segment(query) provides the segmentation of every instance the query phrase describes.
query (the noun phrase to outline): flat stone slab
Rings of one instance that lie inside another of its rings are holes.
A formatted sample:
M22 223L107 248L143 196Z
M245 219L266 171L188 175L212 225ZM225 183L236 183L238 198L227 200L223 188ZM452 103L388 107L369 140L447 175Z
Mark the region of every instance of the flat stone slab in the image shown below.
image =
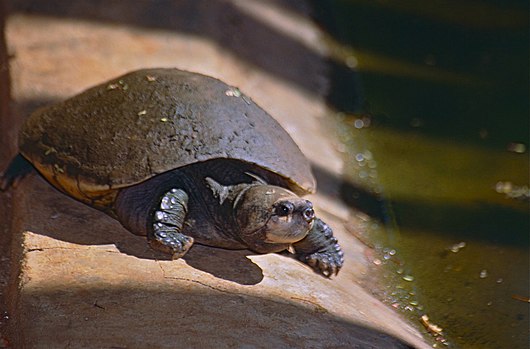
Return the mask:
M337 198L342 161L336 149L337 144L322 121L327 112L319 85L325 78L324 49L318 40L317 30L305 17L279 6L283 2L241 1L183 1L166 11L147 8L151 2L139 2L139 7L124 6L125 2L112 2L112 7L86 8L83 1L58 2L44 10L39 8L42 2L26 0L19 3L32 9L33 15L16 14L8 19L7 36L10 51L16 57L10 62L16 108L21 117L40 105L66 98L91 86L134 69L149 67L176 67L211 75L239 88L275 117L292 136L312 162L327 171L330 177L325 190L311 196L319 216L332 226L346 256L346 262L338 277L327 280L292 258L280 254L257 255L249 251L230 251L196 245L183 259L173 261L149 249L144 238L131 235L115 220L58 192L36 174L28 177L9 193L12 216L0 218L10 224L13 237L12 259L13 269L9 291L10 339L14 347L35 348L191 348L214 347L257 348L399 348L405 347L428 348L418 331L359 286L358 280L369 270L364 255L365 247L345 231L344 224L356 219ZM140 17L155 13L171 13L172 22ZM4 163L12 154L2 154Z
M16 244L21 262L20 276L13 301L16 312L12 325L17 329L14 342L25 348L100 347L124 348L143 347L171 348L178 347L202 347L273 348L316 347L407 348L406 342L421 348L421 340L415 330L405 324L383 304L372 298L354 282L353 272L347 265L337 278L325 279L292 258L277 254L257 255L249 251L232 251L196 245L184 258L174 261L148 248L144 238L129 234L118 222L95 210L64 196L35 174L22 182L17 189L15 212L27 212L17 223L15 229L22 232ZM355 244L341 229L337 229L337 236L345 247ZM393 334L397 339L383 332Z

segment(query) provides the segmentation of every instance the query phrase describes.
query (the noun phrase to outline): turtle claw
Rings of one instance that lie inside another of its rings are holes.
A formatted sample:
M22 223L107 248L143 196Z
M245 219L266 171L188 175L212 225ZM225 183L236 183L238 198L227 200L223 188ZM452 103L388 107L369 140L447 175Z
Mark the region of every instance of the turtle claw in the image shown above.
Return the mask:
M309 265L316 272L328 278L338 274L344 263L344 254L337 240L333 235L332 229L320 219L316 218L313 227L306 238L293 245L299 260Z
M344 260L343 253L338 244L335 244L332 251L317 252L310 254L301 258L303 262L304 262L314 269L317 272L328 278L334 275L337 275L343 264Z
M160 223L156 223L153 227L153 236L150 240L149 243L152 248L171 255L173 260L180 258L186 254L193 244L194 239L191 237L181 233L173 231L168 231L169 228Z

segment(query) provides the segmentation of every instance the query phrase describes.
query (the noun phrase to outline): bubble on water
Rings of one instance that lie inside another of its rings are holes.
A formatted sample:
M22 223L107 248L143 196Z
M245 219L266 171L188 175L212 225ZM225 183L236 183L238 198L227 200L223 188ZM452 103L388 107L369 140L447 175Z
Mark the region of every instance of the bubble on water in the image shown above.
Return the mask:
M511 192L513 186L511 182L506 182L500 181L496 183L495 188L496 192L499 193L503 193L505 194Z
M507 149L508 151L520 154L522 154L526 152L526 146L524 143L516 142L512 142L508 144Z
M460 251L460 250L466 246L466 244L465 242L461 242L459 243L454 245L450 247L450 251L454 253L456 253Z
M481 279L483 279L487 277L488 275L488 273L486 269L485 269L481 271L479 275Z
M358 65L358 61L356 57L352 55L346 57L345 62L346 66L352 69L356 68Z
M403 280L409 282L410 282L414 281L414 277L411 275L405 275L404 277L403 275Z
M358 129L362 129L364 126L364 121L361 119L356 119L354 122L354 127Z

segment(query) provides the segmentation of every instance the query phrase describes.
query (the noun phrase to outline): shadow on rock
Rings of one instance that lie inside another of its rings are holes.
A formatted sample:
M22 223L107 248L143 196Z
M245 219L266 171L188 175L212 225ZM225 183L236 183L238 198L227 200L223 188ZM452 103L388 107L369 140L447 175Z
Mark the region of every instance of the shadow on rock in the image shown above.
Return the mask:
M23 180L19 185L16 192L13 192L15 206L22 206L19 212L29 212L20 228L58 240L83 245L115 245L120 252L143 259L158 260L172 260L168 255L151 249L148 245L145 237L132 234L122 227L120 223L101 212L79 202L61 193L50 185L41 177L35 173ZM262 270L245 256L253 254L249 251L237 251L196 245L185 255L184 259L190 266L210 274L216 277L244 285L251 285L259 283L263 278Z
M235 282L242 285L254 285L263 280L263 273L260 267L246 257L255 253L247 250L229 250L204 246L200 245L195 245L183 258L187 264L197 269L201 270L219 278Z
M256 296L242 292L219 291L196 283L191 283L182 287L141 284L137 287L87 287L83 285L70 286L67 293L60 287L30 289L27 302L19 303L26 308L18 309L17 318L32 317L18 321L27 327L21 329L27 338L39 338L40 346L54 348L65 347L73 337L78 347L104 347L108 348L161 347L202 348L210 347L233 348L379 348L411 348L406 344L391 336L360 324L337 317L320 308L315 308L279 299ZM75 311L67 311L68 316L64 316L67 306L75 307ZM25 347L30 343L15 343L17 347ZM55 333L59 335L46 336L45 333Z
M217 42L219 46L230 51L236 56L261 69L294 83L301 88L312 93L321 94L325 89L326 83L322 76L326 74L322 55L311 49L299 41L283 33L279 30L248 14L239 6L230 1L220 0L154 1L136 1L133 7L126 1L91 0L93 1L77 0L72 1L52 0L44 2L32 0L21 0L13 2L11 13L23 13L103 22L136 27L164 29L204 37ZM307 6L289 6L293 11L310 11ZM276 5L280 6L291 1L275 0ZM308 75L308 71L315 72Z

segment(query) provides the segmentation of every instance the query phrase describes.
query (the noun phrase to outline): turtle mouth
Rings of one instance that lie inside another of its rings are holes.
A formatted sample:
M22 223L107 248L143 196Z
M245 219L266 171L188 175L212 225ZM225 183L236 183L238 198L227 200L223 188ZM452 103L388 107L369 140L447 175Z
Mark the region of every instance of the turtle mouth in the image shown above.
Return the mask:
M266 231L265 234L264 242L268 243L279 244L291 244L299 241L305 237L312 228L312 223L301 229L291 229L287 231L270 230L265 227Z
M314 219L309 221L300 214L298 217L283 217L279 220L277 216L272 215L268 218L264 225L250 233L241 236L250 249L260 253L265 253L278 252L286 249L291 245L305 238L314 225Z

